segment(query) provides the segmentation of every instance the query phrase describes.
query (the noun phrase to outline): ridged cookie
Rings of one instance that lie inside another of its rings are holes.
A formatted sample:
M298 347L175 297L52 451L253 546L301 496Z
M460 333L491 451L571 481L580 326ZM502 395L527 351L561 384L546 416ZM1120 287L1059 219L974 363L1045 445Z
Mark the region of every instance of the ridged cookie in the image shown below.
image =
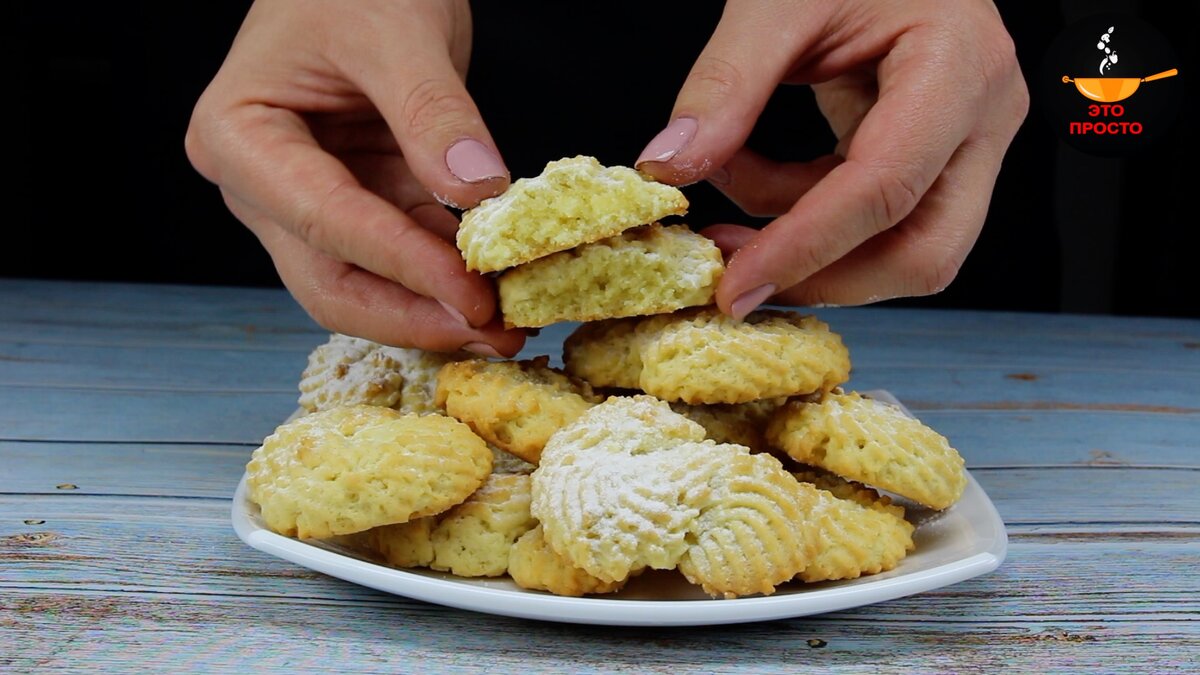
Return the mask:
M502 316L507 327L539 327L562 321L586 321L671 312L686 307L711 304L724 268L722 254L713 241L681 225L665 227L655 224L629 230L619 235L534 260L506 271L497 280Z
M774 415L768 428L768 441L799 462L818 466L841 476L898 494L935 509L946 509L960 498L967 482L963 459L944 437L894 406L852 394L828 394L819 402L790 402Z
M557 252L616 235L629 228L655 222L667 216L685 214L688 202L677 188L654 181L646 175L625 167L602 167L594 157L580 156L549 162L540 176L519 179L499 196L483 200L478 206L465 212L456 239L468 269L483 272L499 271Z
M497 447L534 464L538 462L543 446L552 434L601 400L592 391L588 384L549 367L547 357L543 356L529 361L487 361L478 359L447 364L439 373L435 401L451 416L467 424L480 436Z
M814 555L798 576L800 580L809 582L855 578L892 569L914 548L913 535L915 527L904 518L904 508L891 503L890 499L861 484L845 480L822 470L807 470L792 474L801 482L813 484L821 493L819 505L811 514L807 523L816 538Z
M810 523L820 497L818 489L797 482L774 457L764 454L749 455L741 446L717 446L724 450L720 468L708 482L707 489L699 498L700 512L693 526L693 541L679 561L679 569L689 581L700 586L711 595L729 598L757 593L770 594L778 584L790 580L805 569L816 554L815 535Z
M434 390L437 372L445 363L466 357L462 354L450 355L415 349L389 347L363 339L334 333L328 341L309 354L307 366L301 375L299 404L309 413L349 405L370 405L394 408L404 412L426 413L435 411Z
M668 569L676 567L711 594L728 597L773 591L775 586L801 573L813 555L813 533L806 526L820 490L798 482L769 454L750 454L746 447L702 441L704 428L671 411L665 403L648 396L610 398L555 435L545 448L541 464L533 476L533 514L542 523L544 539L555 552L602 581L620 581L643 568Z
M609 582L601 580L574 566L548 546L544 538L542 529L540 525L521 536L511 549L508 564L508 572L515 583L522 588L547 591L557 595L578 597L585 595L617 592L625 585L625 581Z
M246 471L250 499L260 506L263 520L271 530L288 536L323 538L407 521L441 512L463 501L480 486L491 470L493 452L466 425L445 416L402 414L392 409L366 405L338 408L310 414L278 427L253 454Z
M673 569L689 545L688 539L700 509L683 496L703 485L719 468L719 458L704 453L697 442L704 438L704 428L670 411L666 404L645 396L609 399L554 435L543 451L540 466L534 473L532 512L543 526L544 536L552 548L576 566L607 582L622 581L641 568Z
M685 309L669 315L603 321L586 325L571 335L563 346L566 371L591 383L595 387L637 388L664 400L693 404L742 403L760 399L801 395L830 390L848 379L850 370L849 354L840 337L815 317L770 310L755 311L739 322L712 308Z

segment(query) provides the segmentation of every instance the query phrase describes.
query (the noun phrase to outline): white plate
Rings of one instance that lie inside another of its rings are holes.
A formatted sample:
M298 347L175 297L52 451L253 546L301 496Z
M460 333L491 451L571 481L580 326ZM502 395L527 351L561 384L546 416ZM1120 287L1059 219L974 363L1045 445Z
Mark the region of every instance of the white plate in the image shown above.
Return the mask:
M573 599L519 588L505 577L494 579L468 579L426 570L398 570L366 560L334 545L316 541L301 541L276 534L264 528L257 506L247 499L244 476L233 499L232 522L237 535L251 547L325 574L385 592L447 606L493 614L543 620L604 625L655 626L709 625L760 621L817 614L876 603L950 585L995 570L1005 557L1007 544L1006 530L992 502L971 475L960 502L941 513L910 507L908 517L919 525L915 535L916 549L891 571L853 580L807 584L792 583L781 585L773 595L715 601L674 572L653 572L636 577L618 594ZM863 394L899 404L888 392L879 390Z

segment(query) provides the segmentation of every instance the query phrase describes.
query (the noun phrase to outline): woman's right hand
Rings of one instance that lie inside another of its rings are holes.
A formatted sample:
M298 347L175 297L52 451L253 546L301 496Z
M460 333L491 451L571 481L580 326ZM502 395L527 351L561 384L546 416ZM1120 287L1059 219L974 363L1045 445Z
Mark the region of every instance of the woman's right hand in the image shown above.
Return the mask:
M256 0L220 70L197 103L185 140L189 159L203 176L218 185L228 207L257 237L270 254L284 283L309 314L325 328L388 344L444 351L463 348L488 356L513 355L526 339L522 331L505 331L496 318L495 292L489 279L468 271L453 242L459 221L443 204L467 208L506 189L509 174L463 82L470 52L471 26L467 1L419 0Z

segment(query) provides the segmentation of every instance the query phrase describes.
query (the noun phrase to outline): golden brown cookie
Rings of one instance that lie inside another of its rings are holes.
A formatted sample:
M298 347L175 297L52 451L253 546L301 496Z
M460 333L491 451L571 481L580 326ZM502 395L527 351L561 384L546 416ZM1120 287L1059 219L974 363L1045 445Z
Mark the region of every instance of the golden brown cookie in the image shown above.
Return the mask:
M812 484L822 492L821 504L810 515L808 524L816 538L814 555L798 576L800 580L809 582L855 578L892 569L914 548L913 535L915 527L905 519L903 507L892 503L890 499L867 487L819 469L808 469L792 474L802 482Z
M687 548L691 528L699 510L682 497L716 472L720 457L704 454L695 442L704 439L704 428L670 411L666 404L647 396L610 398L555 434L543 451L540 466L534 473L532 512L542 525L548 545L575 565L606 582L622 581L641 568L673 569ZM680 450L679 445L691 441L689 446Z
M436 521L436 516L428 516L398 524L381 526L365 531L339 537L336 542L354 550L375 557L392 566L406 568L427 567L434 560L434 547L430 536Z
M815 487L798 483L770 454L750 454L748 448L703 441L704 428L671 411L665 403L648 396L608 399L550 438L533 479L532 511L541 523L548 546L571 563L603 581L622 581L643 568L670 569L678 565L688 578L712 594L730 597L753 593L768 593L803 570L812 555L813 534L803 526L819 496Z
M564 347L565 370L597 387L637 388L664 400L693 404L735 403L828 391L849 378L850 358L841 338L815 317L770 310L755 311L739 322L713 308L692 308L667 315L611 320L585 325L570 336Z
M629 230L619 235L550 255L507 270L497 280L502 314L507 327L539 327L562 321L592 321L609 318L665 313L686 307L711 304L724 267L721 253L713 241L681 225L665 227L655 224Z
M774 415L768 428L768 441L787 452L796 461L821 467L840 476L895 493L936 509L947 508L959 499L966 485L966 477L963 459L944 437L892 405L852 394L828 394L819 402L790 402Z
M484 200L476 207L464 212L457 236L457 243L469 270L484 272L498 271L561 251L616 235L630 228L655 222L667 216L685 214L688 202L677 188L654 181L648 176L626 167L603 167L592 157L580 156L551 162L538 177L518 179L502 195Z
M491 472L492 452L466 425L445 416L402 414L392 409L365 405L331 409L305 416L278 427L253 454L246 471L250 499L260 506L263 520L271 530L288 536L323 538L403 522L441 512L467 499Z
M449 572L462 577L499 576L507 571L510 552L516 540L538 524L530 514L530 476L521 474L493 474L467 501L435 517L437 521L430 534L434 555L429 565L432 569Z
M299 405L310 413L349 405L370 405L394 408L404 412L426 413L435 411L434 392L437 371L446 363L466 357L461 353L452 355L429 352L418 349L389 347L363 339L334 333L327 342L317 348L309 355L308 364L301 376Z
M892 514L900 518L905 518L905 508L892 502L891 498L861 483L848 480L833 473L817 467L805 467L797 471L792 471L792 475L799 481L813 484L818 488L829 492L839 498L849 500L868 508Z
M543 356L529 361L487 361L478 359L447 364L438 375L436 402L451 416L467 424L480 436L497 447L536 465L547 439L561 427L571 422L601 399L594 394L587 383L568 376L548 366L548 357Z
M338 543L374 556L393 566L406 568L427 567L465 577L491 577L503 575L507 569L510 551L518 538L537 524L530 515L530 476L521 474L491 474L479 489L463 502L442 513L395 525L384 526L341 538Z
M731 598L758 593L771 595L776 586L791 579L804 570L816 554L814 530L808 525L820 500L819 490L796 481L773 456L762 454L749 455L743 447L726 445L717 448L739 450L724 453L719 470L707 480L707 488L697 499L700 511L693 526L693 541L679 561L679 569L689 581L700 586L711 595Z
M591 594L615 593L625 585L625 581L615 582L605 582L572 565L565 559L553 551L545 542L542 529L540 525L521 536L511 549L508 564L508 572L515 583L522 588L547 591L557 595L576 597Z

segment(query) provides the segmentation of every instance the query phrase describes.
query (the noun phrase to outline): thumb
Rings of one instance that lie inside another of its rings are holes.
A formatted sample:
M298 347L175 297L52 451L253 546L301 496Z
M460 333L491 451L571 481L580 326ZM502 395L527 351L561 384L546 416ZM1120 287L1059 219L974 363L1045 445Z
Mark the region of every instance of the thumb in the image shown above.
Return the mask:
M381 49L375 42L369 58L365 58L356 83L379 110L398 142L409 168L420 183L442 203L459 208L470 208L483 199L501 193L509 185L509 173L475 104L466 89L445 42L432 31L409 36L409 40Z
M745 142L772 93L791 69L796 58L815 37L819 26L816 20L802 18L785 3L776 8L772 3L729 2L712 36L691 70L677 98L669 125L646 146L634 165L663 182L679 185L693 183L706 177L722 166Z

